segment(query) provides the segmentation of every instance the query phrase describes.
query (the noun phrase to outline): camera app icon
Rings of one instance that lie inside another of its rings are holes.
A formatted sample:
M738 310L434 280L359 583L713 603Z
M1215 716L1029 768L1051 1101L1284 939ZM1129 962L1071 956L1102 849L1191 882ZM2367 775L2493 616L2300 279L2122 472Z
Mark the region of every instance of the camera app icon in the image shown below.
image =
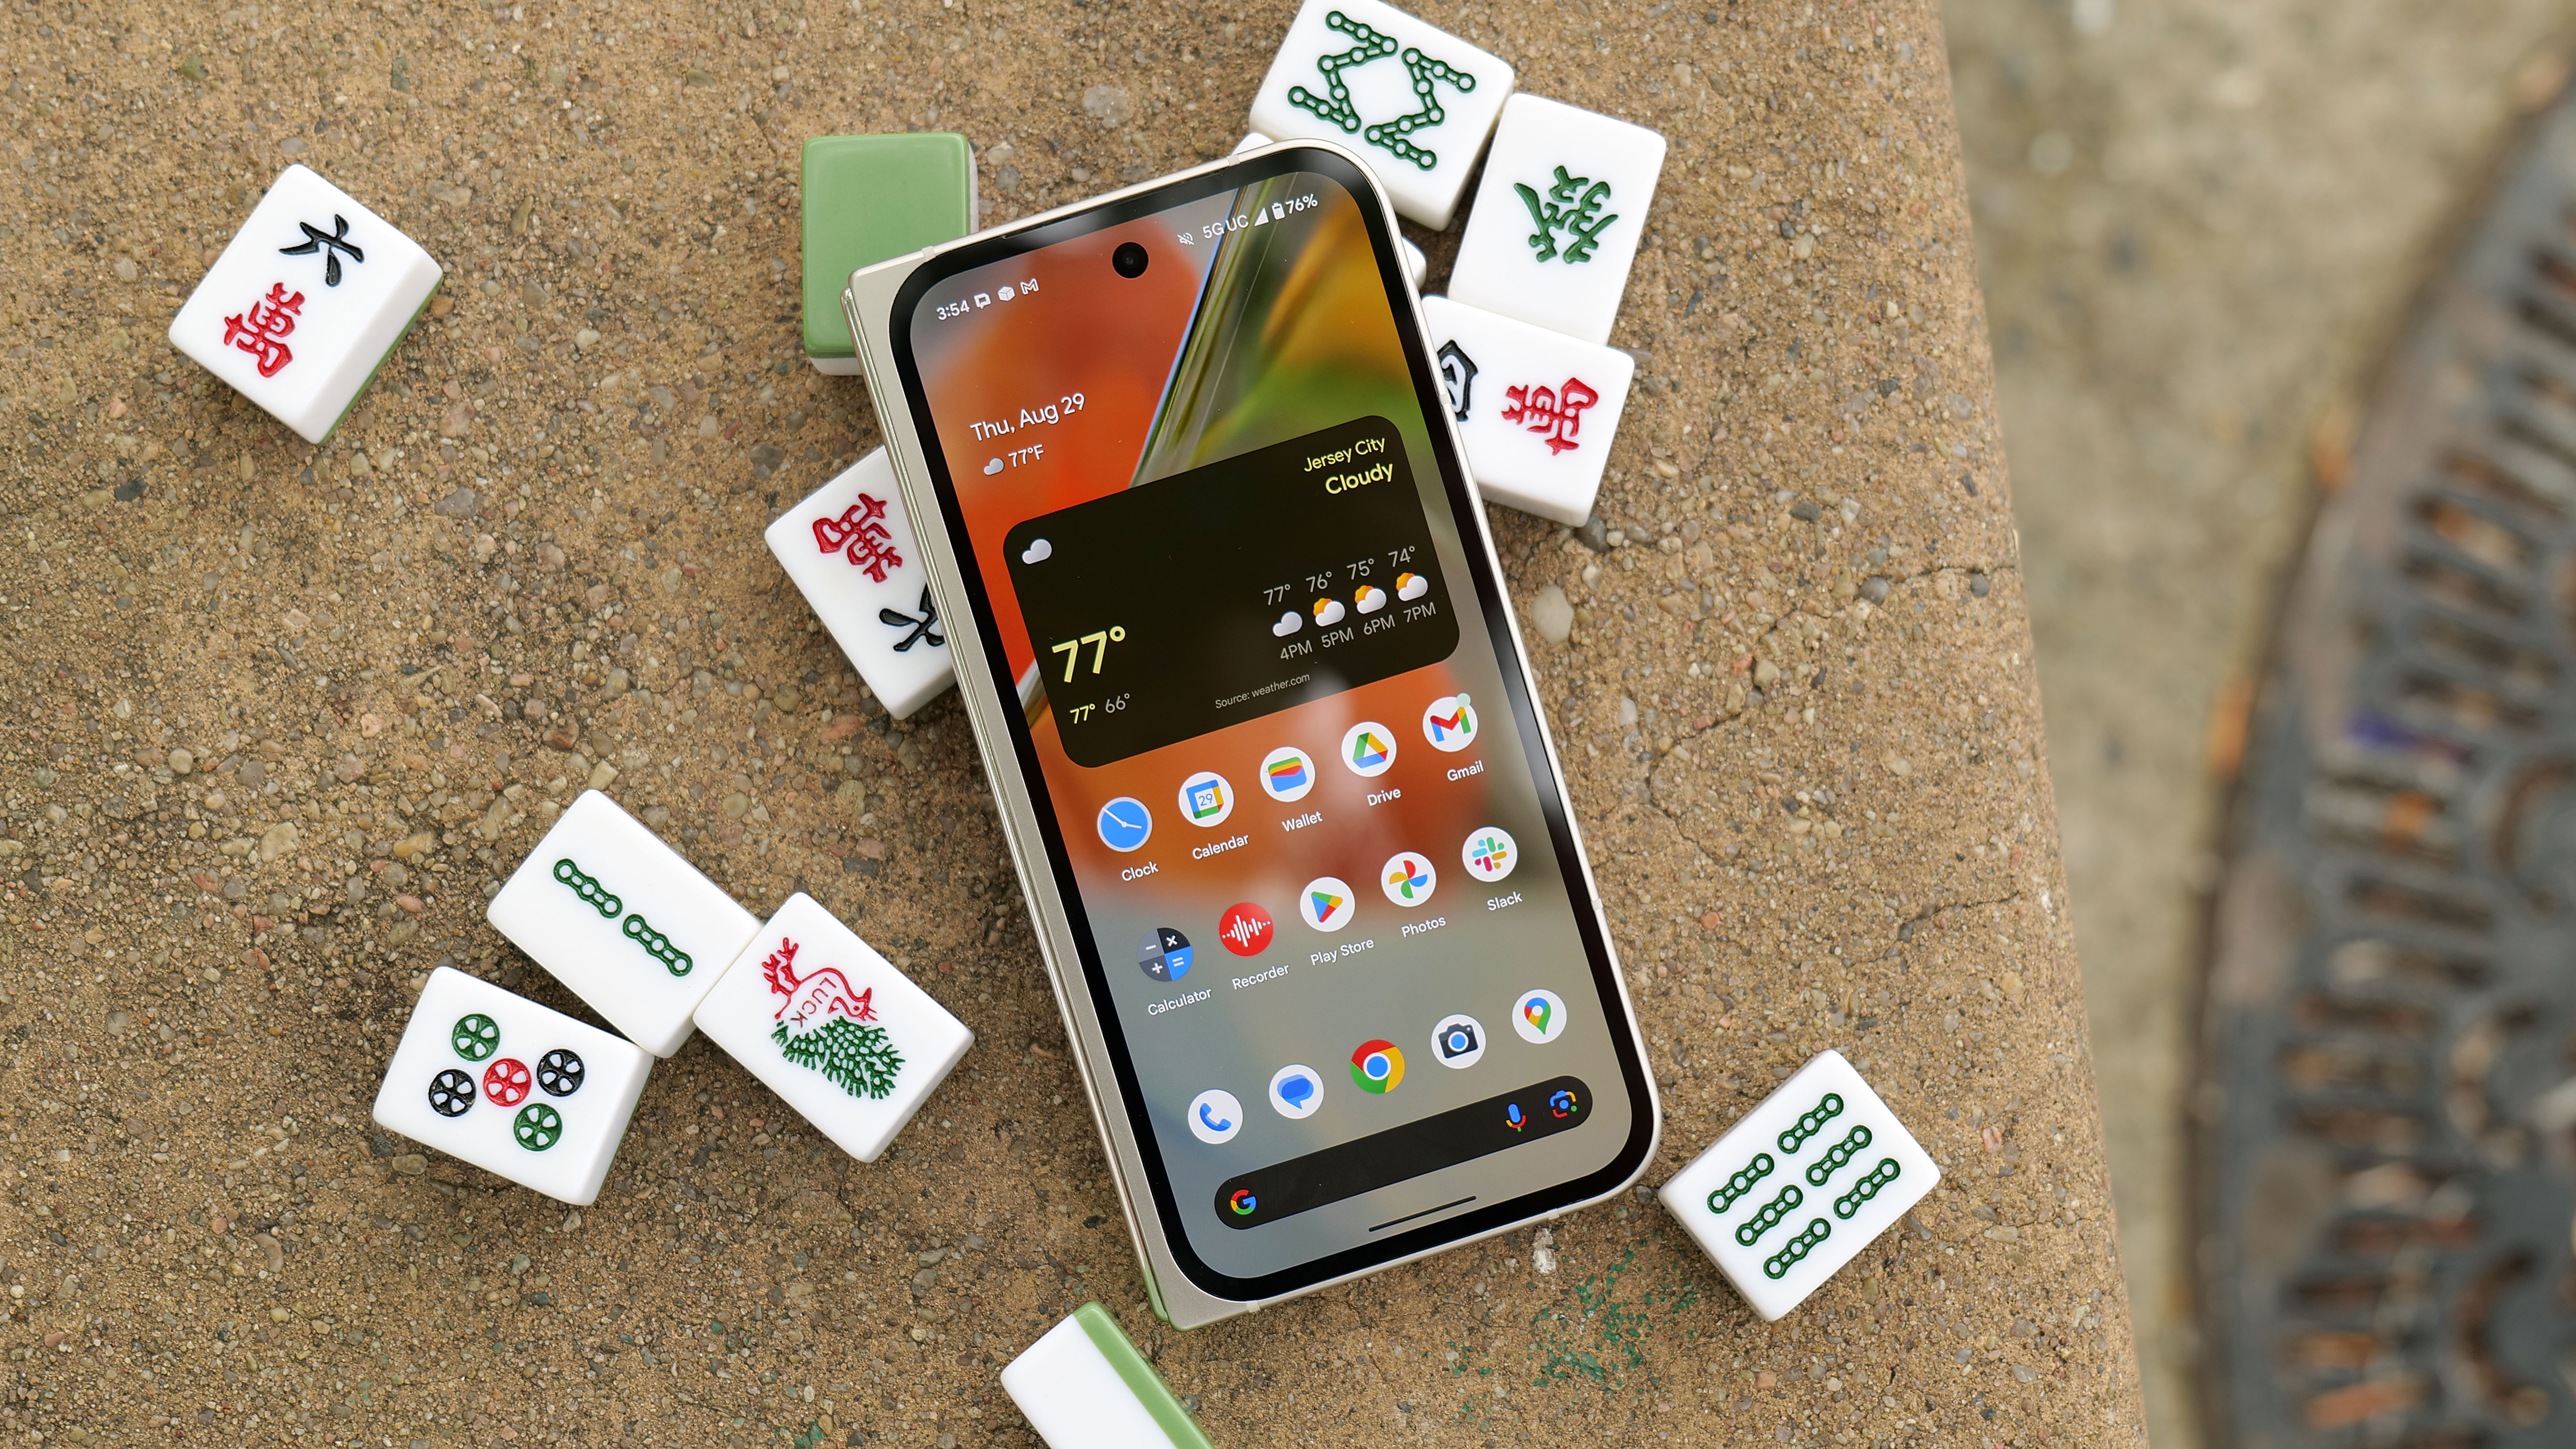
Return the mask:
M1442 1019L1432 1033L1433 1058L1446 1067L1462 1069L1472 1066L1480 1059L1485 1048L1485 1032L1478 1020L1463 1014L1453 1014Z

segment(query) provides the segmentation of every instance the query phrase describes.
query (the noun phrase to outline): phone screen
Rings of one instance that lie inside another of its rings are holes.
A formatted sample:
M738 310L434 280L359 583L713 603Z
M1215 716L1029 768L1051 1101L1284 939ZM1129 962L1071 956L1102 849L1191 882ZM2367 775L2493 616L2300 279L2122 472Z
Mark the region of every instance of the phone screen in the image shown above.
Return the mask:
M1039 790L1034 805L1168 1236L1185 1272L1219 1297L1264 1298L1607 1190L1634 1169L1651 1138L1642 1068L1519 668L1462 469L1429 410L1449 404L1421 355L1382 216L1331 152L1287 151L940 257L912 277L895 308L895 348L973 609L975 642L1016 690L1012 744Z

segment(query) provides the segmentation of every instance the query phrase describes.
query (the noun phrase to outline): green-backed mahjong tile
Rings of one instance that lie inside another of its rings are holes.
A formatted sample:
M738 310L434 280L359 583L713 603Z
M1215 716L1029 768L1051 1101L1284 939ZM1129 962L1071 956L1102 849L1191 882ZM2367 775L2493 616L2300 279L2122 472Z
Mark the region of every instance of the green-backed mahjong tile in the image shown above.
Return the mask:
M808 356L829 371L856 371L854 340L839 300L851 273L863 267L968 234L976 227L974 156L965 138L953 132L812 137L802 152L804 343Z

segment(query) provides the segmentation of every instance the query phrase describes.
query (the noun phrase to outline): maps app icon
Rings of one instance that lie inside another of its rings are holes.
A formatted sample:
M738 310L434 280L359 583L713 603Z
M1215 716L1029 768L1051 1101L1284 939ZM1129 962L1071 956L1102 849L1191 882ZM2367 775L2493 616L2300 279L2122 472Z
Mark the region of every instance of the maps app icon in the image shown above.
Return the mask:
M1139 966L1147 976L1158 982L1171 983L1183 979L1192 964L1193 948L1184 934L1171 927L1158 927L1146 933L1139 948Z

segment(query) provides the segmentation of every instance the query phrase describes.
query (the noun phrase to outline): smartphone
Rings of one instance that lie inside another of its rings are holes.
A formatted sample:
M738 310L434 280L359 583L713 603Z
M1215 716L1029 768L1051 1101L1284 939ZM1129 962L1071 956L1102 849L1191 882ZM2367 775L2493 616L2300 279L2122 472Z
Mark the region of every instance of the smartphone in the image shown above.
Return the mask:
M1430 355L1389 205L1364 164L1333 146L1284 143L856 272L844 299L955 658L958 681L1159 1313L1185 1329L1616 1194L1650 1161L1660 1120L1641 1045L1452 415L1449 389L1513 384Z

